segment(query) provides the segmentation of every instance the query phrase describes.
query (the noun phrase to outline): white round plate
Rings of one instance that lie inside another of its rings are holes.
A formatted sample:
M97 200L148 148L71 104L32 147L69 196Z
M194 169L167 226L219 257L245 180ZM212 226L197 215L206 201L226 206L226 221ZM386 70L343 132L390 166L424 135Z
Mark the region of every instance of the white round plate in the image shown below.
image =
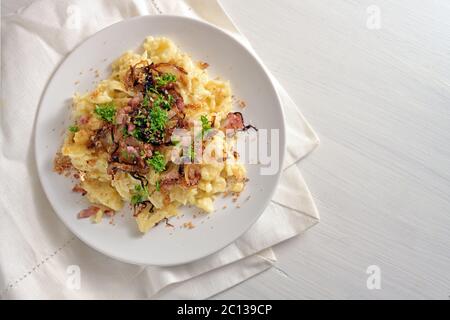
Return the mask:
M230 81L234 95L246 102L247 107L241 110L246 122L263 129L279 129L279 162L283 162L285 145L284 121L280 101L269 77L256 57L231 35L207 23L183 17L159 15L135 18L115 24L95 34L78 46L61 64L50 81L42 98L36 125L35 149L38 172L45 192L55 211L69 229L85 243L104 254L127 263L166 266L187 263L209 255L223 248L238 238L256 221L268 204L275 190L280 173L273 175L260 175L260 165L247 165L249 181L237 202L232 202L230 197L217 196L216 211L208 215L198 215L194 218L192 212L186 212L183 217L171 219L174 228L161 223L144 235L140 234L130 212L117 213L112 226L105 218L100 224L93 224L87 219L77 219L77 213L88 206L87 200L71 191L74 182L69 178L56 174L53 170L53 157L62 144L64 132L69 124L70 106L74 92L87 92L94 88L93 82L109 76L111 62L128 50L137 50L147 36L165 36L174 41L182 51L189 53L195 61L200 60L209 63L209 72L211 77L219 76ZM194 229L183 228L182 223L192 221ZM101 77L94 77L97 69Z

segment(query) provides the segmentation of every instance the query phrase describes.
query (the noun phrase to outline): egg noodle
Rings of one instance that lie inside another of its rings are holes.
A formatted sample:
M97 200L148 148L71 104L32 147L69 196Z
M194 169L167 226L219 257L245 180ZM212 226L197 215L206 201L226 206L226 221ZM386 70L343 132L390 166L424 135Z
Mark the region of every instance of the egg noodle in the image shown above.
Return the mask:
M194 205L206 213L214 212L214 198L221 193L241 193L247 180L245 166L239 162L239 154L233 148L233 136L229 130L240 131L245 130L242 113L232 111L232 96L229 82L209 78L206 62L195 62L169 39L163 37L155 38L150 36L144 40L142 55L129 50L112 63L112 72L108 79L100 81L93 91L83 95L77 94L73 97L72 119L62 147L55 159L55 170L59 173L73 173L78 180L73 190L86 196L93 205L77 214L80 219L89 217L95 222L100 222L105 215L112 216L129 202L133 208L138 228L143 234L163 219L177 215L177 208L184 205ZM219 161L195 161L198 151L192 142L197 137L201 142L200 152L208 148L213 150L212 154L221 154ZM186 131L192 139L185 139ZM196 133L194 127L200 128Z

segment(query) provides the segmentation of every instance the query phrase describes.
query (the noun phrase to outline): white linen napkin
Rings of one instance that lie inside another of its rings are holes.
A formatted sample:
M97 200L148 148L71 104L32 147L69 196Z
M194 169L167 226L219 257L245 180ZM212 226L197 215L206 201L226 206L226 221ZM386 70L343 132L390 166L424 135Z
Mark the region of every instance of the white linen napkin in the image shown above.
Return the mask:
M75 237L59 220L47 200L37 177L33 148L34 122L42 92L56 67L77 44L95 32L113 23L135 16L153 14L178 14L203 19L228 31L250 47L217 2L206 0L163 1L151 0L37 0L27 7L2 19L1 77L0 140L0 271L0 299L88 299L183 298L190 299L207 298L269 268L276 260L271 247L308 229L319 221L318 213L308 189L296 165L291 165L309 154L318 144L318 138L282 87L274 80L283 104L287 125L287 156L280 184L272 201L255 225L234 243L217 253L193 263L174 267L136 266L116 261L91 249Z

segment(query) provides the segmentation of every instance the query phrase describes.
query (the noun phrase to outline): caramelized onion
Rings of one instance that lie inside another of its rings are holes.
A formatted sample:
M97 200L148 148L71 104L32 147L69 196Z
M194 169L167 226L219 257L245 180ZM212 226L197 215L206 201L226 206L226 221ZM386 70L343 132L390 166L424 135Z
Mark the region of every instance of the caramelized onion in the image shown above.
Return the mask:
M165 73L169 73L175 75L177 78L178 81L179 79L182 83L186 85L188 82L186 76L188 73L181 67L171 63L159 63L151 66L152 68L160 73L164 74Z

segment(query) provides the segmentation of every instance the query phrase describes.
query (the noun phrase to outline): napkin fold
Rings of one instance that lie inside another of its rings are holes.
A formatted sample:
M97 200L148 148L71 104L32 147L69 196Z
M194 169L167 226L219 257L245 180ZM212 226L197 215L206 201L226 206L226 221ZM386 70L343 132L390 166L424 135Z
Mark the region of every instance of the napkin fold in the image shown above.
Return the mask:
M138 266L119 262L94 251L79 240L60 222L47 200L38 180L33 152L33 133L40 97L55 68L77 44L97 31L113 23L136 16L154 14L179 14L205 20L227 31L253 50L217 1L211 0L158 1L154 0L46 0L38 0L14 14L2 17L1 79L0 138L0 174L2 178L0 185L0 299L62 299L66 298L101 299L179 298L190 299L207 298L271 267L276 259L271 247L308 229L319 221L319 216L310 193L295 163L307 156L319 143L317 136L283 88L272 76L285 112L287 139L287 153L279 186L271 202L258 221L239 239L219 252L193 263L172 267Z

